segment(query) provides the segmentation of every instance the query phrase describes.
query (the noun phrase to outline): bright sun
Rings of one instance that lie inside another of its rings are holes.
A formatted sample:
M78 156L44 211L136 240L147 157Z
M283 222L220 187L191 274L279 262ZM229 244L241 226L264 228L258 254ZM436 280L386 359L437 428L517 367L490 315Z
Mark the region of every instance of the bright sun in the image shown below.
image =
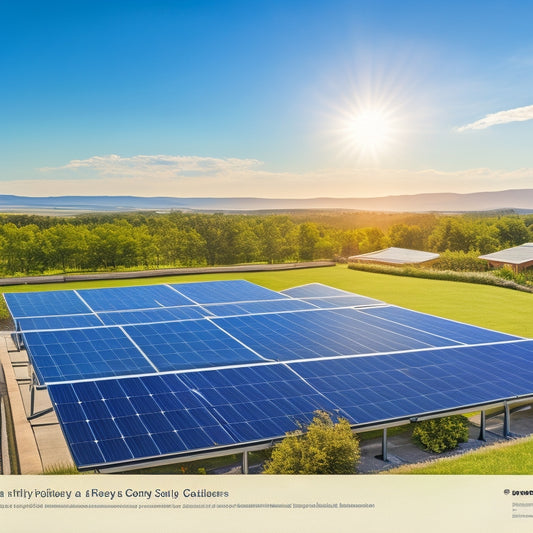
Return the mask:
M386 149L391 142L393 136L391 120L386 112L378 109L367 109L354 114L347 122L346 126L347 142L354 148L363 155L367 154L374 156Z

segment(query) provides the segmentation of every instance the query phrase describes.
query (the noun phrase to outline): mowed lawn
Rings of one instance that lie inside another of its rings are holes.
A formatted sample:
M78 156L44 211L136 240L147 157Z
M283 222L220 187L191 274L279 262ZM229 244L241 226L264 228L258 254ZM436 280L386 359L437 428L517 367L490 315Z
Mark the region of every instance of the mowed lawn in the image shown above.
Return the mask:
M388 474L440 475L532 475L533 467L531 460L533 456L533 437L528 437L514 441L508 441L494 444L488 447L469 452L457 457L442 458L427 464L406 465L384 472Z
M277 291L296 286L314 282L321 283L411 309L516 335L533 338L533 294L497 287L456 282L422 279L363 272L348 269L344 264L338 266L284 271L237 273L180 275L180 276L82 282L34 285L7 286L0 289L3 292L58 290L166 283L174 283L228 279L245 279Z

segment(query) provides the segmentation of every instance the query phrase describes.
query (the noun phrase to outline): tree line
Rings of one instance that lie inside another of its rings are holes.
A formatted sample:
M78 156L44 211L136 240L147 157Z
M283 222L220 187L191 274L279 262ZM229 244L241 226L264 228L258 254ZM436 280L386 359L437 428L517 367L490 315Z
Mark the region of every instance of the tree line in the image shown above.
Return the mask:
M0 272L8 275L53 272L94 271L141 267L146 268L206 266L261 262L275 263L343 258L392 246L438 252L474 252L483 254L533 241L533 215L474 216L470 215L400 215L374 214L376 224L368 227L355 227L347 224L355 218L353 214L332 212L328 214L308 212L295 214L206 214L173 212L165 214L150 213L81 215L74 217L54 217L31 215L0 215Z

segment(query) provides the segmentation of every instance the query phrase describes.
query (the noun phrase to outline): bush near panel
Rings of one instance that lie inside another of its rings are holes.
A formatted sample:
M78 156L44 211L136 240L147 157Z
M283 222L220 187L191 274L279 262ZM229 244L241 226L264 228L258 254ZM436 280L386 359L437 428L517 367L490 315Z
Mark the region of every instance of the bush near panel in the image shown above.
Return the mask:
M412 436L413 440L420 446L425 449L432 452L439 453L456 448L460 442L468 442L468 419L462 415L454 415L452 416L422 421L417 423Z

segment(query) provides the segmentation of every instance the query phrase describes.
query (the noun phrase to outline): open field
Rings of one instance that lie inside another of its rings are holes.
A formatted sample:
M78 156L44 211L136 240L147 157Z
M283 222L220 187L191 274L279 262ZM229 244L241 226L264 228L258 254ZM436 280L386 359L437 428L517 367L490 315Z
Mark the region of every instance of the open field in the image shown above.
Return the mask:
M408 308L512 334L533 338L533 324L530 313L533 308L533 294L525 293L504 288L445 281L420 279L394 276L350 270L344 265L339 266L296 270L269 272L249 272L185 275L166 277L64 283L40 285L21 285L5 287L4 292L57 290L168 283L230 279L245 279L275 290L280 290L308 283L318 282Z

